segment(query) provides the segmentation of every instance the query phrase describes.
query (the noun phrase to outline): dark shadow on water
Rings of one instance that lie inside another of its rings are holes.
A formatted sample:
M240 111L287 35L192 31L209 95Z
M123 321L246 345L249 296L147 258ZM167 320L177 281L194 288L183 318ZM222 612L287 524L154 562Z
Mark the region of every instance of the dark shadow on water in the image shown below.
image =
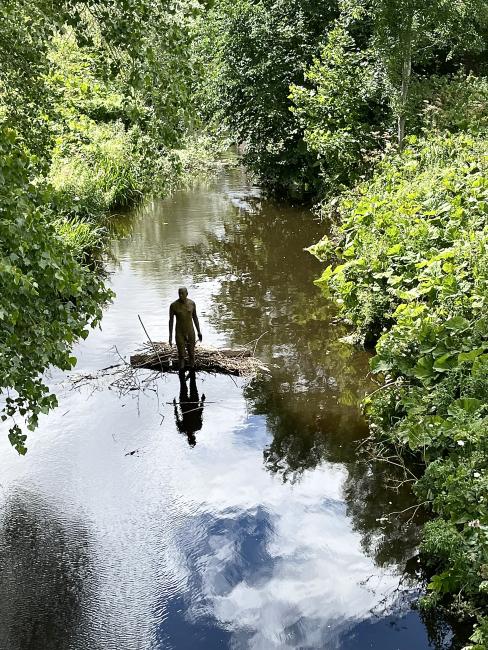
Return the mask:
M422 621L416 613L411 611L403 615L390 615L377 619L362 621L350 629L340 638L340 650L362 650L382 648L400 650L413 650L419 647L423 647L425 642L425 629ZM448 647L444 643L450 643L451 634L447 631L447 637L441 640L442 645L435 646L431 643L432 648Z
M38 496L27 491L18 490L15 496L7 501L0 517L0 649L5 650L67 650L75 646L82 627L82 615L87 585L87 577L90 573L89 546L89 535L80 522L61 520L51 506Z
M190 373L189 380L189 387L185 378L180 377L180 383L179 402L173 399L175 423L178 431L187 436L188 444L193 448L196 444L196 433L202 429L203 423L203 410L206 397L204 393L200 398L194 373Z

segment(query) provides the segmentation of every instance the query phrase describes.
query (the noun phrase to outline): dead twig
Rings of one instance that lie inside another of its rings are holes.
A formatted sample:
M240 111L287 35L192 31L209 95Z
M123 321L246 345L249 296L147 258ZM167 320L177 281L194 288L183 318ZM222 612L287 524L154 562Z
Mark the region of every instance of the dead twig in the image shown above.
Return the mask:
M156 352L157 355L158 353L157 349L154 345L147 331L141 318L139 314L138 313L138 318L147 337L153 347L153 348ZM161 365L162 365L161 359L159 359ZM158 357L159 358L159 354Z
M216 373L238 376L253 376L261 372L268 373L269 369L258 360L249 349L244 348L236 349L222 349L199 346L195 349L195 371L200 372ZM130 361L133 368L144 368L158 371L168 372L177 371L178 352L166 342L151 342L150 345L146 344L135 354L131 356Z

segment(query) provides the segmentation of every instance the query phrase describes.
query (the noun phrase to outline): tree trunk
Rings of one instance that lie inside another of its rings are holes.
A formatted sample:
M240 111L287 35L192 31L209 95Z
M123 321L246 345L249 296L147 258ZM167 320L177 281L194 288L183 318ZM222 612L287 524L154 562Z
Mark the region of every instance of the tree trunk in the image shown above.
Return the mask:
M406 112L410 86L412 62L412 48L413 26L413 17L406 32L403 50L402 63L401 86L397 121L399 150L403 150L403 144L405 136L405 132Z

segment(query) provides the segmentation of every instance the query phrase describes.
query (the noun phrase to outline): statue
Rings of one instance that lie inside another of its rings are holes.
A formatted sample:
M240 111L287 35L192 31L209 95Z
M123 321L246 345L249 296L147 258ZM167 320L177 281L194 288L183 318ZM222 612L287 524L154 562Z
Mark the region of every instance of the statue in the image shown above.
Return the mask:
M178 353L178 363L180 379L184 379L185 359L185 348L188 353L188 363L190 370L190 374L194 376L195 356L195 335L194 324L197 330L199 342L203 341L196 310L196 306L194 302L188 298L188 290L184 287L179 287L178 292L179 298L170 305L169 316L169 344L172 345L173 337L173 329L174 319L176 318L175 340Z

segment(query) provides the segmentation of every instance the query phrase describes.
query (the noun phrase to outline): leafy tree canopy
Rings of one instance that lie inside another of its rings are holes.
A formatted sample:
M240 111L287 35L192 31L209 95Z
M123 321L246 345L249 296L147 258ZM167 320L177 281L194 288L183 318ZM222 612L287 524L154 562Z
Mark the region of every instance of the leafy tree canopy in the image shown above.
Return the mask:
M188 54L191 35L189 27L201 7L195 0L181 2L142 0L64 0L58 3L51 0L6 0L0 5L0 262L0 389L5 397L1 419L14 418L9 438L20 454L26 451L21 419L33 430L40 412L46 413L56 402L41 377L49 365L68 370L76 361L69 352L77 338L87 336L87 327L98 324L102 306L111 296L93 262L89 263L85 252L95 241L97 229L79 221L139 194L144 182L126 159L157 165L163 151L176 145L190 120L192 105L190 98L191 60ZM74 208L75 200L70 183L81 180L85 186L82 209ZM59 217L66 213L71 221Z
M337 14L337 3L330 0L260 0L256 2L249 0L219 0L201 20L199 31L197 57L209 73L205 75L202 93L203 119L213 118L218 127L224 124L244 146L246 163L277 192L284 193L295 187L298 192L310 193L316 180L316 162L303 141L303 131L295 116L290 112L289 85L303 80L303 66L310 62L330 23Z

